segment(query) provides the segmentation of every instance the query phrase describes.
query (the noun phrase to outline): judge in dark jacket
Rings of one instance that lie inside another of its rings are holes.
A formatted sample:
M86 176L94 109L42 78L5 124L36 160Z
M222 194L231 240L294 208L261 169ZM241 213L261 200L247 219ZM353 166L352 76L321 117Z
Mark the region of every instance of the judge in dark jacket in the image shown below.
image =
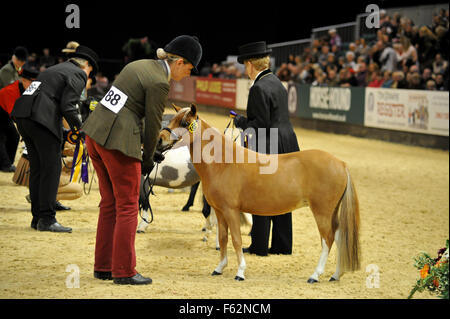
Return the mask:
M15 104L11 116L16 121L18 129L26 145L30 164L30 181L29 185L31 201L32 218L31 227L40 231L63 232L72 232L71 228L62 226L57 222L55 210L56 198L61 170L61 151L63 139L63 129L62 118L64 117L73 131L77 133L82 124L78 106L82 92L85 88L88 76L96 73L98 56L95 52L84 46L79 46L71 56L70 60L51 67L39 74L36 81L32 82Z
M235 116L235 125L245 130L252 128L255 132L253 139L249 137L249 147L259 152L266 153L276 153L280 154L299 151L297 139L289 119L287 91L279 79L269 70L270 56L271 50L267 48L265 42L255 42L240 46L239 51L238 62L244 64L248 75L254 82L249 92L247 108L247 117ZM249 248L244 248L244 252L265 256L269 253L274 254L292 254L292 213L290 212L282 215L272 216L261 216L253 215L253 224L251 232L252 243ZM278 145L271 145L270 128L276 128L278 133ZM271 222L273 224L271 248L268 248ZM265 132L264 136L257 130L262 128ZM265 149L259 149L265 144Z

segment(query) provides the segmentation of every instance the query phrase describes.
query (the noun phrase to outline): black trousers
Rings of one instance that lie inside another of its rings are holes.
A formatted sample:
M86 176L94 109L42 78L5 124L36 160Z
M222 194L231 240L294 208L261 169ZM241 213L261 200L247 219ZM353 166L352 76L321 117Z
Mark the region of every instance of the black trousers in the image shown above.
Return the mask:
M258 255L265 256L269 253L276 254L292 254L292 213L290 212L282 215L272 216L264 216L252 215L253 222L251 232L252 243L249 248L251 253L254 253ZM272 238L270 251L268 247L271 224L273 225L272 230Z
M13 122L9 116L7 112L0 108L0 168L6 168L13 164L15 159L16 152L19 144L20 136Z
M61 171L61 144L63 143L46 128L38 123L29 119L17 119L17 126L27 148L28 155L30 166L30 179L29 186L31 202L31 209L33 217L33 222L42 221L40 222L48 225L56 222L56 215L55 206Z

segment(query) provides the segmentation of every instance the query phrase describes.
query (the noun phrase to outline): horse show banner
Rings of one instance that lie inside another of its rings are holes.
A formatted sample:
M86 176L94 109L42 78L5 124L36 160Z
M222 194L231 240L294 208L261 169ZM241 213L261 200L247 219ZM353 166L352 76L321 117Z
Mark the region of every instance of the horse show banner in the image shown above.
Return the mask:
M436 135L449 136L449 92L418 90L394 89L366 88L365 99L365 111L364 126L404 131Z
M236 80L220 79L216 78L212 78L196 77L196 88L195 92L196 98L196 102L199 104L211 105L216 106L221 106L229 108L236 108Z
M350 88L330 87L321 87L297 84L297 115L302 118L325 120L363 125L364 121L364 88L354 87ZM291 112L295 109L291 106L290 108Z

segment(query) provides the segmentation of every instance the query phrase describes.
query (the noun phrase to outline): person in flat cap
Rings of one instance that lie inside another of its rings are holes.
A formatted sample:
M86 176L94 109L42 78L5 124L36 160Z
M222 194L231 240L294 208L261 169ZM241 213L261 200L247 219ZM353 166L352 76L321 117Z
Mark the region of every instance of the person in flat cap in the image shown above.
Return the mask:
M175 38L164 47L157 50L159 60L147 59L136 60L127 64L114 81L110 89L87 119L82 128L86 135L87 149L99 179L99 186L101 197L95 252L94 277L102 280L113 279L114 284L150 284L153 280L136 272L135 236L137 227L141 174L148 175L153 168L155 162L161 162L165 157L160 153L155 153L158 135L161 127L163 113L167 102L171 79L179 81L190 75L192 70L196 70L202 56L202 48L197 37L182 35ZM141 119L145 123L141 141Z
M0 89L18 80L23 66L27 62L28 52L25 47L18 46L20 47L16 47L11 58L11 60L0 69Z
M92 49L80 45L71 55L68 61L53 66L40 73L16 102L11 114L26 145L30 166L30 180L29 184L32 218L31 227L40 231L63 232L71 232L72 228L63 226L57 222L55 207L61 169L61 155L63 139L63 116L73 132L78 132L82 124L78 106L81 94L85 88L88 77L96 72L98 68L98 56Z
M269 70L271 49L267 47L265 41L249 43L239 47L238 62L245 65L245 69L253 84L249 91L246 117L238 115L234 120L236 126L245 130L251 127L255 132L254 136L249 138L249 147L258 152L279 154L299 151L297 139L289 119L288 104L288 95L287 91L279 79ZM243 248L244 252L265 256L269 254L292 254L292 213L290 212L282 215L272 216L262 216L252 215L253 221L251 233L252 243L248 248ZM270 145L270 131L274 127L278 132L278 145ZM273 223L271 249L268 248L271 223ZM265 129L266 134L261 134L258 129ZM260 149L260 146L265 146L265 149Z

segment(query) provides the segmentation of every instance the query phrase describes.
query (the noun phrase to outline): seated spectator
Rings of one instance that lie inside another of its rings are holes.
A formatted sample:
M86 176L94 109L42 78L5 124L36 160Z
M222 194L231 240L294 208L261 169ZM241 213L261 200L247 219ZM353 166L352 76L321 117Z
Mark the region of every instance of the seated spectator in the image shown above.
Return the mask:
M381 76L381 72L379 71L373 71L371 77L371 82L369 82L367 86L370 87L381 87L381 86L383 83L383 79Z
M329 51L330 53L330 49L328 45L325 45L321 47L321 52L318 59L319 63L321 63L323 61L327 62Z
M337 63L335 58L335 54L330 52L327 57L327 62L326 67L328 70L328 67L335 68L337 69L337 65L336 65Z
M338 71L339 73L341 69L345 68L345 57L341 56L339 57L338 58L338 63L337 65Z
M313 86L327 86L326 78L326 74L324 73L320 67L316 67L314 71L314 81L310 84Z
M420 90L424 88L421 83L421 78L419 73L415 72L408 77L407 78L408 84L407 88L410 89Z
M426 82L425 89L428 90L433 90L433 91L437 89L436 86L436 84L434 80L430 79Z
M281 81L290 81L291 79L291 72L289 69L287 64L285 63L283 63L277 72L277 76L280 80Z
M435 80L436 86L436 90L443 91L448 91L448 86L447 88L444 81L444 77L442 73L438 73L437 75L436 73Z
M436 54L435 58L432 64L432 70L434 74L443 73L448 67L449 66L447 61L443 60L442 55L443 54L439 53L437 54Z
M346 68L349 68L355 71L356 67L355 57L355 53L352 51L347 51L346 56L346 60L344 64L345 69Z
M367 74L368 74L367 70L367 66L365 62L360 62L358 65L358 70L356 74L357 86L360 87L365 87L367 84L366 79L367 81Z
M448 26L446 27L438 26L436 29L436 35L438 43L439 52L441 52L444 60L448 60L449 58L449 31Z
M327 74L326 82L329 87L334 87L338 86L339 80L338 82L336 71L334 69L330 69Z
M351 69L343 68L339 73L339 86L342 87L348 87L357 86L357 81L354 75L353 76L353 72Z
M394 88L401 89L407 88L407 82L406 84L404 73L401 71L394 71L392 75L392 82L390 86L390 88Z
M383 82L381 86L381 87L385 88L389 88L393 81L391 75L392 73L388 70L387 70L383 72Z
M360 38L357 42L356 54L360 56L368 56L370 51L370 47L367 44L364 38Z
M424 68L422 75L421 82L422 86L425 87L426 87L426 83L431 79L432 81L432 72L430 68Z

